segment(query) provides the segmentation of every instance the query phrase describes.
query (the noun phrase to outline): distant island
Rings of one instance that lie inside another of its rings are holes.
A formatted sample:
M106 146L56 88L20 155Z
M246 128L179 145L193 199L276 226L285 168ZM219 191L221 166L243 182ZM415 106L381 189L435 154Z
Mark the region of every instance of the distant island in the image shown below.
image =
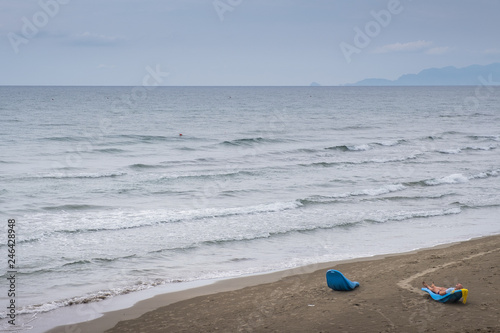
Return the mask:
M494 63L489 65L473 65L462 68L458 68L451 66L440 68L432 68L423 70L417 74L407 74L403 75L396 80L391 80L375 78L371 78L360 81L353 84L346 84L346 86L437 86L460 85L500 85L500 63Z

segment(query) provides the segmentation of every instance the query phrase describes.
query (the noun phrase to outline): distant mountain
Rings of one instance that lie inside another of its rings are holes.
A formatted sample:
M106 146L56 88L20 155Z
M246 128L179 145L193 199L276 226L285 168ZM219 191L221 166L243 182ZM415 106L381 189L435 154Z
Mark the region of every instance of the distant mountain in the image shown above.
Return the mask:
M451 66L440 68L433 68L423 70L417 74L407 74L403 75L396 80L392 80L372 78L366 79L353 84L347 84L350 86L433 86L456 85L500 85L500 63L495 63L488 65L473 65L462 68L458 68ZM480 80L481 76L484 80Z

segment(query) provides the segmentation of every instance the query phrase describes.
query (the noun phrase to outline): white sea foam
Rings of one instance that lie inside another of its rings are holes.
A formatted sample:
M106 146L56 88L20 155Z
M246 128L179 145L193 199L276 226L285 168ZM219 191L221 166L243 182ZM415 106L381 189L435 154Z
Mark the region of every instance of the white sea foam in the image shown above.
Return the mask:
M398 139L400 140L392 140L382 141L375 143L384 146L389 146L387 147L394 146L395 146L403 143L407 141L403 139Z
M405 190L406 188L407 187L401 184L393 184L391 185L387 185L380 188L374 189L369 189L361 191L360 193L372 196L375 196L389 193L399 191Z
M494 169L496 170L492 170L478 173L471 176L470 179L480 179L492 177L497 177L500 173L500 169Z
M431 185L452 184L465 183L469 181L468 177L467 177L462 174L452 174L447 176L437 179L426 180L424 184Z
M451 149L439 150L438 152L445 154L459 154L462 150L459 148L454 148L456 149Z
M372 149L372 146L368 144L363 144L359 145L347 146L348 149L352 151L366 151Z

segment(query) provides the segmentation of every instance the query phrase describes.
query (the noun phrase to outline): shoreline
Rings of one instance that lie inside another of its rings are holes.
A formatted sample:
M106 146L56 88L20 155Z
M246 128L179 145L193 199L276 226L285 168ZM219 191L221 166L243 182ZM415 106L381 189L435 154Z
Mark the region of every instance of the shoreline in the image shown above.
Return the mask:
M361 267L372 267L383 266L389 262L413 258L410 262L418 261L418 257L427 252L460 252L460 248L467 247L485 247L485 243L489 244L490 249L494 248L492 255L498 255L500 247L500 234L475 238L469 240L437 245L429 248L419 249L401 253L388 254L323 263L313 264L285 270L205 282L209 284L183 290L160 294L139 301L130 307L118 310L103 313L101 317L92 320L70 325L59 326L48 330L47 333L57 333L77 330L82 333L86 332L123 331L125 320L128 328L132 322L138 325L142 318L164 311L174 310L185 304L197 304L200 300L215 297L220 298L219 304L226 304L230 293L241 293L243 296L248 289L263 290L272 285L271 290L279 290L284 280L297 279L302 282L294 287L302 289L304 284L308 284L310 279L317 279L318 286L322 286L325 296L331 296L324 280L324 274L327 269L341 267L344 273L349 272L348 276L360 282L363 289L364 281L359 279L356 275L356 268L351 272L352 266ZM403 279L397 280L392 289L396 288L414 294L420 291L414 280L408 281L408 276L402 276ZM224 316L219 306L217 309L209 308L203 310L205 315L214 319ZM246 313L255 306L256 299L246 301L250 306L239 314ZM421 269L410 276L425 274L426 269ZM268 321L273 321L273 317L266 315L264 319ZM431 254L438 259L443 255L437 254ZM496 282L500 283L500 276L496 276ZM196 332L197 328L194 325L191 330ZM356 290L352 295L357 295L360 290ZM208 326L202 329L211 331ZM479 253L487 253L483 251L475 251ZM249 313L257 313L255 309ZM439 280L435 279L436 284L439 284ZM311 308L316 307L309 303ZM466 289L469 283L465 283ZM285 295L274 295L283 297ZM256 293L252 290L252 295ZM118 331L116 327L121 327ZM263 320L260 318L259 323Z

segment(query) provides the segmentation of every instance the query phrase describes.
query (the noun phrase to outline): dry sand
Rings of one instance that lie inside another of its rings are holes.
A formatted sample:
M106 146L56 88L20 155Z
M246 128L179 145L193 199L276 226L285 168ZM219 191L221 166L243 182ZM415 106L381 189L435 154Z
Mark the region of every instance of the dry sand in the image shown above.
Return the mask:
M364 259L347 262L316 265L274 274L225 281L186 292L163 295L139 303L131 309L114 312L92 322L56 328L50 332L101 332L109 327L108 333L137 332L151 333L158 332L500 332L500 235L404 254ZM426 293L420 290L423 280L447 287L462 283L470 292L466 303L445 304L433 301ZM325 273L328 268L340 270L347 278L360 282L361 286L350 292L340 292L329 289L326 284Z

